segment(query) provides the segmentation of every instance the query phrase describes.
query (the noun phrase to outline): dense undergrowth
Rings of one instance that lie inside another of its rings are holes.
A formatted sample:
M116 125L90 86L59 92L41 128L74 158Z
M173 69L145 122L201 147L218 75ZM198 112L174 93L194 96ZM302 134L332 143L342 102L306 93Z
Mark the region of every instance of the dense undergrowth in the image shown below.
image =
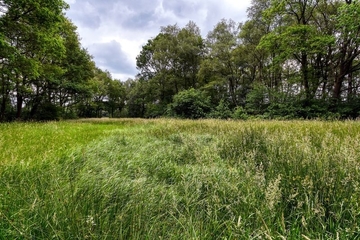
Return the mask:
M360 122L284 121L231 121L209 120L141 120L95 121L94 120L37 124L0 124L0 239L320 239L360 239L360 151Z

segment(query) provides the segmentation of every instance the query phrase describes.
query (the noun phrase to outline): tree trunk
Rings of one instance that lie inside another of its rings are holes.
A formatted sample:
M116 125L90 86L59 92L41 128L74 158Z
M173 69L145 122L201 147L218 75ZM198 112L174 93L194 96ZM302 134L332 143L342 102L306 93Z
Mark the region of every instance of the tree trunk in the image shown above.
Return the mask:
M334 99L338 99L339 101L341 94L342 81L341 78L336 78L335 83L334 81L333 96Z
M17 119L21 119L22 112L23 96L22 97L21 93L17 92L17 112L16 117Z
M38 85L36 88L36 95L32 97L33 101L32 99L32 105L30 113L30 118L33 118L36 114L41 103L43 99L43 97L40 93L40 88Z
M236 102L235 90L234 77L232 76L230 76L229 81L229 90L232 103L236 106L237 105Z
M353 75L354 74L350 73L348 79L348 93L347 100L350 100L353 96Z
M0 116L0 122L4 121L5 119L6 104L6 100L7 100L5 95L3 95L1 103Z
M343 59L340 63L339 67L339 71L336 75L335 73L335 78L333 90L333 98L339 100L340 100L341 96L341 92L343 83L347 74L350 74L351 72L350 70L352 65L352 61L345 61Z
M310 92L309 79L308 62L307 54L306 53L302 53L301 58L301 68L303 76L303 85L305 90L306 100L310 100L311 96Z
M20 120L22 115L23 95L21 89L20 89L22 85L20 84L23 83L25 81L26 77L25 76L22 78L22 82L19 77L20 76L16 76L17 81L16 84L15 88L16 92L16 97L17 101L16 106L16 119Z
M2 98L0 110L0 121L4 121L5 119L6 104L7 98L7 92L5 86L5 79L2 78Z

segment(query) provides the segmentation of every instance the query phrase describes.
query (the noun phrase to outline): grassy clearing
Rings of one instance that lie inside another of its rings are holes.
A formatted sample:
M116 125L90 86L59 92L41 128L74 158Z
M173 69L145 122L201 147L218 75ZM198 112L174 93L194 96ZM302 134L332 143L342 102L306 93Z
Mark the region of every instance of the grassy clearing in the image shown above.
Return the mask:
M1 138L0 189L0 239L234 239L360 239L360 150L360 122L296 122L269 122L265 121L245 122L208 120L200 121L158 120L122 120L118 121L85 121L38 124L14 124L0 125Z

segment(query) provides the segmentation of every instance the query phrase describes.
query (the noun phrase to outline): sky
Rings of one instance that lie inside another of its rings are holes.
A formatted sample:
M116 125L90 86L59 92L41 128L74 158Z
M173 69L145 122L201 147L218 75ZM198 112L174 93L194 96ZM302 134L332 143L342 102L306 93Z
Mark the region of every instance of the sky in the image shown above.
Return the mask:
M67 17L77 26L82 46L87 49L98 67L104 70L108 70L115 79L125 81L129 78L134 78L138 72L136 68L136 56L140 53L142 46L146 44L148 40L155 37L160 31L160 27L177 24L181 29L190 21L194 21L201 30L201 34L205 37L221 19L231 19L237 22L244 22L247 18L246 10L250 6L251 0L142 0L64 0L70 5L70 9L66 13Z

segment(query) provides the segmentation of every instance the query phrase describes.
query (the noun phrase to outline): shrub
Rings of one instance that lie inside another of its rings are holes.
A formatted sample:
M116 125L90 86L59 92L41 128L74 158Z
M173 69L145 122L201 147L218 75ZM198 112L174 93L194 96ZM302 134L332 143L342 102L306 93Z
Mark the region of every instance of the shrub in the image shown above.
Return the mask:
M247 113L243 107L239 106L237 108L236 106L234 113L232 114L232 118L236 119L247 120L249 117Z
M210 119L211 118L222 119L226 119L231 118L232 114L232 113L229 107L227 102L222 99L221 99L218 106L209 114Z
M269 97L268 90L265 86L257 84L256 84L251 91L247 94L246 101L246 109L247 109L249 113L256 115L263 114L265 109L268 105Z
M177 117L184 118L196 119L203 118L210 112L211 108L210 102L210 98L205 96L204 93L199 90L196 90L192 88L191 89L182 91L177 94L173 97L173 102L169 106L169 111L170 115Z
M54 104L50 102L45 102L39 106L38 110L34 117L35 117L36 120L42 121L59 120L60 114L60 108Z
M149 103L151 104L147 104L146 107L145 116L143 117L150 118L155 118L160 117L164 115L164 109L166 109L163 104L155 103Z

